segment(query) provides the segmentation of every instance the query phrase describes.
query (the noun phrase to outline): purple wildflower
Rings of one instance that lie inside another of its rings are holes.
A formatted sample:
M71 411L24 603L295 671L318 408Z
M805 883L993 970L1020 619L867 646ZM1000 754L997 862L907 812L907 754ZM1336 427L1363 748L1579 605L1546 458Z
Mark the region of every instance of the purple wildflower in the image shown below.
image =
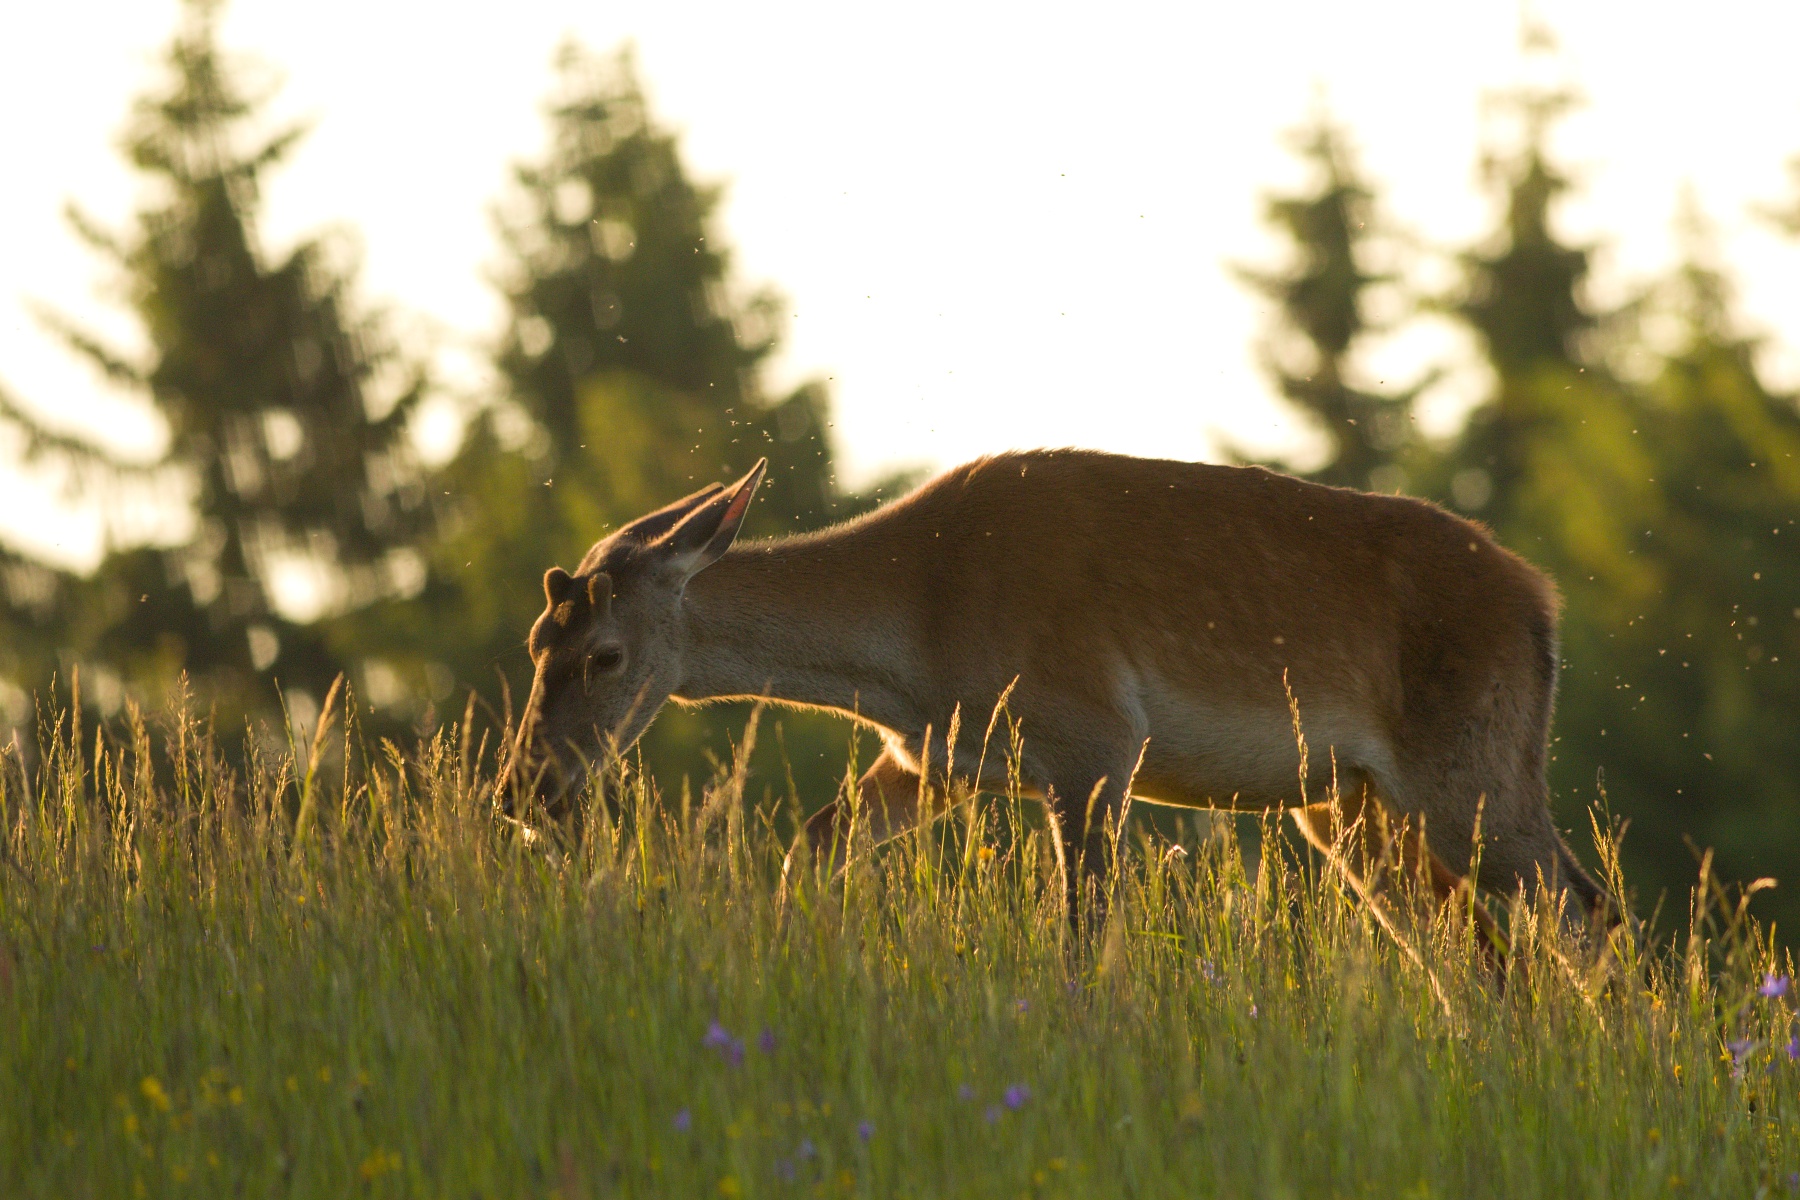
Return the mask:
M778 1157L775 1163L775 1170L778 1177L785 1183L794 1183L797 1177L797 1170L794 1162L784 1157Z
M1754 1041L1746 1038L1727 1042L1727 1048L1735 1061L1741 1061L1755 1045Z
M1029 1008L1027 1000L1023 998L1020 998L1015 1001L1015 1006L1017 1014L1023 1014L1027 1012Z
M972 1085L965 1082L958 1087L957 1092L959 1099L966 1101L974 1099L976 1092Z
M1259 1014L1257 1005L1253 1002L1249 1006L1248 1014L1250 1018L1255 1019L1257 1018Z
M1014 1111L1021 1109L1030 1098L1030 1090L1025 1084L1015 1084L1008 1088L1003 1095L1003 1101L1007 1108Z
M1800 1034L1796 1034L1790 1041L1785 1048L1788 1056L1791 1060L1800 1061Z
M1788 1175L1786 1181L1787 1187L1789 1191L1800 1191L1800 1172L1795 1172Z
M692 1122L690 1110L682 1107L675 1115L673 1119L673 1127L679 1133L685 1133L690 1130Z
M757 1044L764 1054L773 1054L777 1045L777 1037L772 1028L765 1026L759 1035Z
M1002 1118L1002 1109L997 1105L989 1105L984 1112L984 1118L988 1124L995 1124Z
M808 1138L803 1138L797 1149L797 1155L802 1160L809 1160L815 1157L817 1152L813 1142Z
M1791 978L1785 974L1778 976L1772 973L1768 973L1758 991L1762 997L1772 999L1780 998L1787 995L1791 986Z
M865 1143L869 1142L873 1135L875 1127L871 1121L866 1119L859 1122L857 1129L857 1134L860 1140Z
M741 1039L736 1038L717 1021L712 1021L702 1040L704 1046L718 1049L723 1059L734 1068L742 1064L745 1052L745 1046Z

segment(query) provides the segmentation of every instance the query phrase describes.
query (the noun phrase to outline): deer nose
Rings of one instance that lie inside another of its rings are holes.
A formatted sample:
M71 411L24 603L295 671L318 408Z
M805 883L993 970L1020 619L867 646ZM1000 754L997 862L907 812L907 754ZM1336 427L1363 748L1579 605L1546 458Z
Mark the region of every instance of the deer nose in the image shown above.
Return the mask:
M515 818L519 806L516 802L516 795L518 788L517 780L522 773L517 766L516 759L509 759L496 779L494 797L494 808L497 813L506 818Z
M561 810L571 790L571 783L556 756L547 756L542 768L533 774L531 793L535 810L556 817L563 815Z
M510 818L520 818L523 810L542 805L546 777L554 772L553 756L544 754L536 739L527 731L520 732L496 782L495 806L501 815Z
M500 778L496 795L496 807L503 817L528 820L528 814L556 816L569 796L573 781L558 756L527 745L517 752Z

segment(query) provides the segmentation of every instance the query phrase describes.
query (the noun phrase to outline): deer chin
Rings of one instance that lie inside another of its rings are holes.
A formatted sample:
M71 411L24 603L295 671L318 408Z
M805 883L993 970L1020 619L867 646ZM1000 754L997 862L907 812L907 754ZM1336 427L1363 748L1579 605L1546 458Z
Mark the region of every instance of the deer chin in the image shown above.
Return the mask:
M509 815L502 815L499 819L503 827L510 829L516 836L520 844L528 851L543 855L553 866L561 866L564 857L551 838L536 826Z
M528 800L528 813L554 822L568 818L587 786L595 786L625 756L650 726L663 703L652 706L635 706L609 735L601 733L599 725L591 725L581 738L537 735L538 752L522 754L518 760L524 776L511 780L503 795L502 814L518 818L512 807L518 800Z

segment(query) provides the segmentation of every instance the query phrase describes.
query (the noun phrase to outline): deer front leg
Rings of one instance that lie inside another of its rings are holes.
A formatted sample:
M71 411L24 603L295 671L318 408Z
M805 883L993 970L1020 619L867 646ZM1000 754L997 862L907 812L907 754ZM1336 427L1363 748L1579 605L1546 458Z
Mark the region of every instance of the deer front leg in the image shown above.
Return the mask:
M1133 765L1126 762L1108 774L1071 773L1061 785L1052 782L1045 790L1065 882L1068 918L1073 933L1096 935L1104 929L1110 907L1111 891L1116 879L1116 851L1129 801L1128 789Z
M1297 827L1305 839L1341 869L1357 894L1385 920L1384 896L1391 894L1411 900L1416 883L1423 881L1439 906L1467 905L1476 927L1480 952L1498 972L1504 973L1508 945L1495 920L1479 899L1470 895L1473 884L1447 866L1430 848L1425 836L1405 822L1396 828L1366 780L1353 778L1336 803L1326 802L1290 810Z
M808 819L784 862L782 875L784 888L804 846L834 874L847 862L853 815L857 814L875 844L897 837L936 815L936 806L928 795L922 806L920 777L900 762L891 749L885 749L858 782L858 797L854 808L840 799L829 803Z

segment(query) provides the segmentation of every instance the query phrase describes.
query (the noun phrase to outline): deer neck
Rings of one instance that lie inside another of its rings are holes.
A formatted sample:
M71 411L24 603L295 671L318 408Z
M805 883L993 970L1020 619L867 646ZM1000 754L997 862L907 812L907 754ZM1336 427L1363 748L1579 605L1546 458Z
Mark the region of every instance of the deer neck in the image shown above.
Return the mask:
M673 696L685 702L762 697L793 704L842 710L892 728L908 728L919 705L919 662L911 622L905 620L892 583L867 569L868 562L887 558L815 536L735 548L688 583L681 610L682 679Z

